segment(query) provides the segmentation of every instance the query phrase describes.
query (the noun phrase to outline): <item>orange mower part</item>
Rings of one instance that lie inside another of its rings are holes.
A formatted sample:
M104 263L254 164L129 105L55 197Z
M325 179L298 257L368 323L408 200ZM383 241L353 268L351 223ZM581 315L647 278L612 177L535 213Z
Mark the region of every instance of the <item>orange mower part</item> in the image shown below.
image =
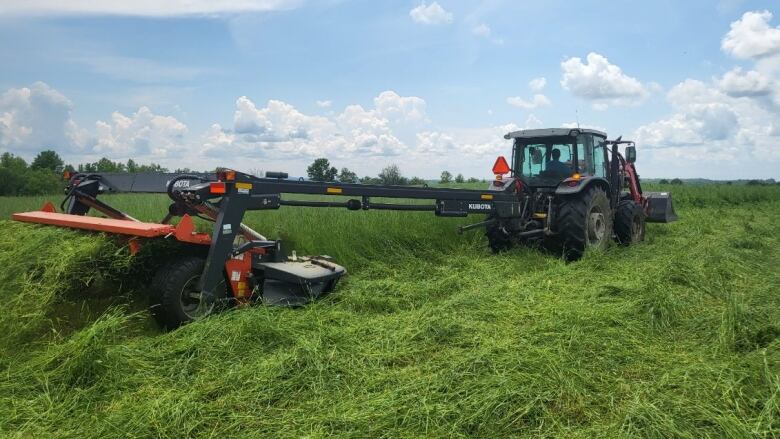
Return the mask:
M128 220L75 215L55 212L51 203L46 203L40 211L16 213L11 216L14 221L51 225L76 229L96 231L145 238L152 238L174 236L177 240L188 243L208 245L212 242L209 234L196 232L192 218L185 214L177 225L144 222Z

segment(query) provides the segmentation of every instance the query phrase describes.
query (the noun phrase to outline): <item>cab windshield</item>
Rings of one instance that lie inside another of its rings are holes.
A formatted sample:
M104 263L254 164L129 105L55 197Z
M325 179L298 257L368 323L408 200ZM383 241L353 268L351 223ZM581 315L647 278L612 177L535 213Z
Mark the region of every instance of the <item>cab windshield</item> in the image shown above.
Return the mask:
M559 181L573 174L577 169L577 164L575 161L574 143L553 142L543 143L531 142L520 146L519 150L521 153L518 158L515 169L522 177L531 178L549 179Z
M604 137L590 133L584 133L575 137L561 136L533 138L517 138L513 150L513 165L514 174L528 180L533 180L533 184L544 186L551 186L576 173L583 175L599 177L605 177L608 163L607 156L606 141Z

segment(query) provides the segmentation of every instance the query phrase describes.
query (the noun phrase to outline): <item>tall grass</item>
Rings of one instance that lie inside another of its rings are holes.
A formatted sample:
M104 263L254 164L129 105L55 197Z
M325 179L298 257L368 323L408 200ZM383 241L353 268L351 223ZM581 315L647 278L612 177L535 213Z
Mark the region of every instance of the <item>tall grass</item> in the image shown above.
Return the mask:
M92 234L5 222L0 244L0 298L13 304L1 314L0 434L23 437L229 437L424 436L445 437L775 437L780 435L780 221L780 199L776 188L724 188L722 193L675 187L675 202L682 221L667 225L650 225L646 243L632 248L613 247L571 264L537 250L522 248L497 256L488 253L478 233L458 237L453 228L464 220L439 220L432 215L284 208L277 212L253 212L246 221L269 236L282 236L302 250L331 253L352 270L334 294L301 309L257 307L238 308L169 333L156 332L142 309L143 294L142 281L156 252L129 260L118 242ZM157 219L163 198L126 196L111 201L143 219ZM108 296L112 302L64 320L60 311L86 306ZM105 294L120 287L118 296Z

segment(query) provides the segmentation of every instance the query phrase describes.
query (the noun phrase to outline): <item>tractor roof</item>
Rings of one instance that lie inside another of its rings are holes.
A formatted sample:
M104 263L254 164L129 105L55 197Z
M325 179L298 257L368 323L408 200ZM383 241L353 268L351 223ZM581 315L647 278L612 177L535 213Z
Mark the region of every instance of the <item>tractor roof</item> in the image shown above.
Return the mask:
M543 129L539 129L521 130L508 133L504 137L505 139L522 138L558 137L565 136L569 136L574 137L581 133L586 133L598 135L606 138L606 133L596 130L591 129L569 128L545 128Z

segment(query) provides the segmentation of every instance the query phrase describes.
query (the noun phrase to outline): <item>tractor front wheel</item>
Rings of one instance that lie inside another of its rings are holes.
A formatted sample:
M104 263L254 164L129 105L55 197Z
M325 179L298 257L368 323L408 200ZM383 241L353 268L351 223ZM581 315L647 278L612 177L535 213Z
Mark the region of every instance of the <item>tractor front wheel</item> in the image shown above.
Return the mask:
M619 203L616 210L614 224L615 240L622 245L628 245L635 244L644 240L645 234L645 213L641 205L632 200L624 200Z
M504 228L498 225L492 225L487 227L485 234L487 238L489 247L493 253L499 253L511 249L512 245L512 242L509 235Z
M581 258L587 248L606 248L612 234L612 218L609 200L604 190L598 187L591 187L576 195L566 196L561 202L557 224L557 229L563 245L563 255L568 260L577 260Z
M170 330L177 328L182 325L207 316L214 312L225 303L227 295L226 285L223 281L214 292L214 300L206 300L198 288L199 281L205 265L205 259L198 257L185 257L170 263L159 270L155 276L150 287L150 312L161 326Z

